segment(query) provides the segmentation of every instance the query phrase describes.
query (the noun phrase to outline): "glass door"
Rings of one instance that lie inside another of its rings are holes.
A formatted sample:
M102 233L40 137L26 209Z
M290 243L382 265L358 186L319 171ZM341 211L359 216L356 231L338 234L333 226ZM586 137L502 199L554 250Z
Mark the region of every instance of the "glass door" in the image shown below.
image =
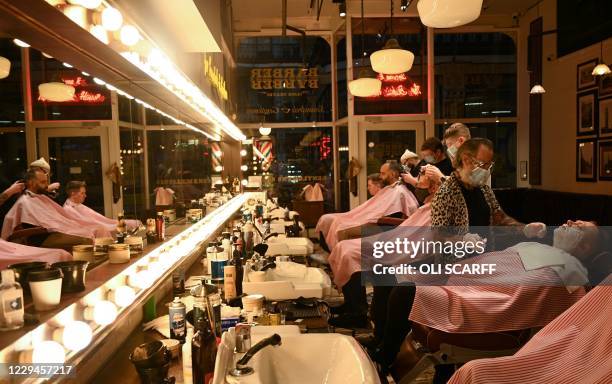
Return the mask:
M87 185L87 198L84 204L100 213L110 217L112 210L112 181L104 174L110 168L107 131L105 127L86 128L81 127L77 128L38 128L39 153L48 160L51 167L51 182L60 182L62 186L61 193L65 197L64 188L69 181L84 181Z

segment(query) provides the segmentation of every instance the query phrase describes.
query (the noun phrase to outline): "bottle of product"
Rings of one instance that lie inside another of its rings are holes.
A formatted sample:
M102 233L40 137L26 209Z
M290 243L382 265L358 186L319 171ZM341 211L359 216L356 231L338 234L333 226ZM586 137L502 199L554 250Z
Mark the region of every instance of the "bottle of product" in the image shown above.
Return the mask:
M185 341L186 335L186 308L185 304L181 302L179 297L175 297L173 302L169 305L169 315L170 337L172 339L178 340L182 343L186 342Z
M184 270L180 269L179 269L172 273L173 289L173 296L179 296L185 293L185 274Z
M116 238L118 243L124 243L124 240L127 235L127 226L124 218L124 214L122 211L118 216L116 228Z
M183 384L193 384L192 369L192 341L194 334L193 328L188 328L186 337L186 341L182 347L182 357L183 379Z
M237 241L234 245L233 255L232 260L233 258L233 264L235 268L235 290L237 296L241 296L243 292L243 288L242 285L244 272L243 261L242 257L241 244Z
M197 384L207 384L211 382L213 377L217 348L216 338L210 326L207 316L199 320L195 325L196 332L192 340L192 349L191 353L192 361L192 370L193 382Z
M150 219L147 219L146 231L147 240L147 244L154 244L157 242L156 223L156 219L148 218Z
M156 222L156 232L157 240L160 241L164 241L165 239L165 221L163 216L163 212L159 212L157 213Z
M232 264L224 266L224 288L223 288L225 296L225 300L227 301L235 297L236 297L236 266Z
M253 255L254 239L254 231L255 233L254 227L250 219L244 226L242 231L243 237L243 242L244 252L242 252L246 254L246 257L250 257Z
M11 269L7 269L1 271L2 284L0 284L0 331L12 330L21 328L24 324L24 310L23 291L19 283L15 281L14 271Z

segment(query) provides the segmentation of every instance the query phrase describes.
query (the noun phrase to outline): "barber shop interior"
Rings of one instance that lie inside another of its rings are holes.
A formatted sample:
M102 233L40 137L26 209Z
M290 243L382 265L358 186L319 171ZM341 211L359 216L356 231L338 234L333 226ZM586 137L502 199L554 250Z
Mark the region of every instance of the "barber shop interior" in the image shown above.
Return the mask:
M179 384L612 384L612 9L611 0L0 0L0 383Z

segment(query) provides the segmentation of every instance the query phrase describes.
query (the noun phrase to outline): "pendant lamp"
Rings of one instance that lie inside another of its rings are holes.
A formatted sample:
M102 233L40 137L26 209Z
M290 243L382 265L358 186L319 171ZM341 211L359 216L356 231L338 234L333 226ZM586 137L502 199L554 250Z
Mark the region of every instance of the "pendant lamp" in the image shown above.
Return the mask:
M0 56L0 79L4 79L5 78L9 76L11 64L10 62L7 58Z
M546 92L543 86L539 84L537 84L533 86L530 91L530 94L542 94Z
M47 83L43 83L38 86L39 92L40 97L46 101L59 102L64 102L68 101L73 100L75 93L75 87L65 84L61 82L49 82Z
M610 74L611 72L610 68L606 65L604 60L603 59L603 40L600 44L600 63L593 68L592 75L595 76L604 76Z
M364 5L364 1L361 0L361 42L363 55L361 59L361 68L359 71L358 78L349 82L348 85L350 93L354 96L361 97L372 97L380 94L382 83L379 79L366 77L368 75L363 65L363 61L365 56L364 39L365 32Z
M428 27L437 28L452 28L467 24L475 20L480 16L483 0L420 0L417 5L418 12L422 23Z
M382 49L372 53L370 58L372 69L376 72L384 74L397 74L409 71L412 67L414 60L414 54L407 50L402 49L396 39L390 37ZM393 0L390 0L390 26L391 34L393 34Z

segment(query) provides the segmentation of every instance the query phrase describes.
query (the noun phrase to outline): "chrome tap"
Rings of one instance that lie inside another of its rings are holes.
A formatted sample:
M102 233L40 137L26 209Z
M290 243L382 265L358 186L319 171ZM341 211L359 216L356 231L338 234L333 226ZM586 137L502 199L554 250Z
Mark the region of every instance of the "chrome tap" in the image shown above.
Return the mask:
M251 324L238 324L235 328L235 353L246 353L251 347Z
M277 346L281 345L281 337L277 334L273 334L273 335L260 341L247 351L241 359L236 363L236 367L230 371L230 375L237 377L250 375L250 374L254 373L254 369L248 366L247 365L250 359L259 351L267 346Z

